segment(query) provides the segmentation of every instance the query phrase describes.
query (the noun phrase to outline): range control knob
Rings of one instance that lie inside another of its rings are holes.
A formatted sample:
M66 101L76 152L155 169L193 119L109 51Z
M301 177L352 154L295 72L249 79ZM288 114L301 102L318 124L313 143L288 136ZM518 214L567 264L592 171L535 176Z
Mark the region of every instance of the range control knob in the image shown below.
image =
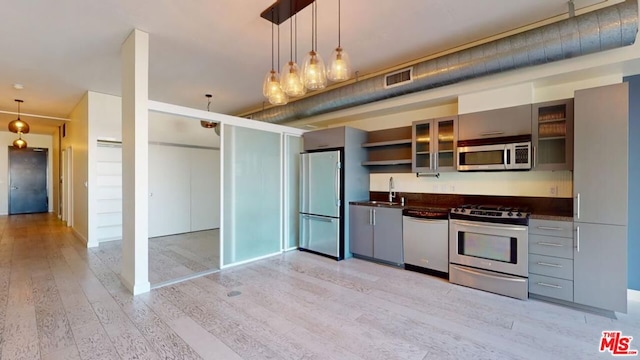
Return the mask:
M458 213L456 212L459 212L459 210L460 209L456 208L455 207L454 212Z
M518 217L522 217L523 216L522 213L518 212L517 215Z
M459 211L462 213L466 212L465 211L465 209L463 208Z
M508 212L508 214L506 214L510 217L514 215L513 214L512 212Z

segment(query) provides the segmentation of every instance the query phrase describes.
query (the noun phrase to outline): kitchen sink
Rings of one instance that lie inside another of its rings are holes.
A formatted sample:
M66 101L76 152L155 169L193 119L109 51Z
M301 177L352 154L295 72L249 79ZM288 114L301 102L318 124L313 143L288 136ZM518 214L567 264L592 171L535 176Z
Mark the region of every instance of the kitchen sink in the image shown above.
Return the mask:
M371 205L378 206L402 206L401 204L396 202L380 201L369 201L366 203Z

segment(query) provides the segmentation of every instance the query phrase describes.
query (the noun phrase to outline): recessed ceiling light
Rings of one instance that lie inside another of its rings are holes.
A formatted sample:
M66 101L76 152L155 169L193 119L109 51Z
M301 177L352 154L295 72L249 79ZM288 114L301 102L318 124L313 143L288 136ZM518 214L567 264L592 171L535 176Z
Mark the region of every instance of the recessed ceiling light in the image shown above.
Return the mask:
M19 90L20 90L24 89L24 85L22 84L17 83L13 85L14 89Z

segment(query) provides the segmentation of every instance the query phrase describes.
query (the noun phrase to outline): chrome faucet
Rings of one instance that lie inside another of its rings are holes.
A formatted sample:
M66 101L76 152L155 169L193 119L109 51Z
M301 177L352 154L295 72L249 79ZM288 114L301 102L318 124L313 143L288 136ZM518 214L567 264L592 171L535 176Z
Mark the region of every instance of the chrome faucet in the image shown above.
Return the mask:
M396 196L396 194L394 190L394 184L393 177L390 177L389 182L389 191L388 200L389 202L393 202L393 200Z

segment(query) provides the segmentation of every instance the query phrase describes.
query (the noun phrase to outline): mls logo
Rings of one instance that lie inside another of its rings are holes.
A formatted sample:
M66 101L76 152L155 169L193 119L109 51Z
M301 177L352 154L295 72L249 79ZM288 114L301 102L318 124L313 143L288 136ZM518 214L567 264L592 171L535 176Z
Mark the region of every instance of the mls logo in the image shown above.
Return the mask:
M634 356L638 355L638 350L630 350L630 344L634 337L628 336L623 336L620 331L603 331L599 349L600 352L604 352L609 351L614 356Z

